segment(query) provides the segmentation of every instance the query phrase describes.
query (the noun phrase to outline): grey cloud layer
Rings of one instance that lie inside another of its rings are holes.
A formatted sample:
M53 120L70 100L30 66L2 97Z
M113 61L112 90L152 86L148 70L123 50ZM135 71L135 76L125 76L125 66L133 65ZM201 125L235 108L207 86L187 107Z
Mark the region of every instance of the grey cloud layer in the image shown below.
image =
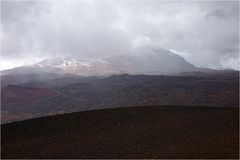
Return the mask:
M33 1L26 2L16 1L1 1L2 17L1 36L2 34L2 58L6 60L28 57L42 57L58 55L66 55L78 58L91 59L118 54L126 54L135 48L144 46L149 47L153 46L161 48L174 50L184 56L187 60L195 65L205 67L216 67L220 65L237 69L239 56L239 1L225 2L181 2L147 1L143 2L137 1L122 2L104 1Z

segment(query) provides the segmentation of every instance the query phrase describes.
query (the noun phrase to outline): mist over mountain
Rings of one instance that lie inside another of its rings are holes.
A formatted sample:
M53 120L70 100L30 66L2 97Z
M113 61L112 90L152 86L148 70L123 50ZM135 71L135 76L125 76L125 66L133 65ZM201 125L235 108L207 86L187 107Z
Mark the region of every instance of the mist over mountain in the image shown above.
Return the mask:
M194 66L188 62L182 57L170 51L161 49L145 48L135 50L128 54L118 55L114 56L104 57L100 59L87 61L83 59L74 59L70 57L59 57L47 58L33 65L20 67L8 70L1 71L1 75L26 74L54 73L57 74L70 74L88 76L107 76L115 74L120 74L124 73L129 74L154 74L159 75L163 74L167 75L172 74L177 74L183 72L187 72L198 71L201 69Z
M182 1L178 2L156 1L128 1L118 2L110 1L66 1L61 2L53 1L35 1L31 2L27 1L1 1L2 20L1 31L2 45L1 49L0 70L14 68L18 66L31 65L39 61L44 58L53 57L69 57L82 60L93 61L107 57L120 55L124 55L128 56L132 50L145 50L141 47L149 47L162 48L166 50L173 50L195 66L206 68L219 69L225 69L229 68L238 70L239 50L239 1L234 1L208 2L204 3L196 1ZM138 52L134 55L141 59L142 53ZM148 56L152 57L150 52L141 51ZM171 62L165 62L170 64L175 65L175 61ZM141 62L138 67L143 65ZM147 70L150 67L145 66Z

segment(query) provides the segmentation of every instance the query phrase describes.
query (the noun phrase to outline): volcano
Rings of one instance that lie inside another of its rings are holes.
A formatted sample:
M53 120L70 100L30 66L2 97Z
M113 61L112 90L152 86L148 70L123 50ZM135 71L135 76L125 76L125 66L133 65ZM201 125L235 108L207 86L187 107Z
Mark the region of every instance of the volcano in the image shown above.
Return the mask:
M77 58L63 57L57 57L44 59L41 61L33 65L20 67L8 70L2 71L2 75L24 74L45 73L70 74L88 76L107 76L115 74L141 74L162 75L160 74L168 75L177 74L183 72L201 71L201 69L196 67L188 62L182 57L170 51L161 49L144 48L140 50L135 50L128 53L116 55L109 57L105 57L97 59L91 60L85 60Z

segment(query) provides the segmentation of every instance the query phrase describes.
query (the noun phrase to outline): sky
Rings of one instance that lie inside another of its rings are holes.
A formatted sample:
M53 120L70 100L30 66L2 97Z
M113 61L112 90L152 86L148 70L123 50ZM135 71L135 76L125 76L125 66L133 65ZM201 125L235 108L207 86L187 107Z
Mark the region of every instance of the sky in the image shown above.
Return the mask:
M224 68L239 69L239 1L143 1L94 1L90 0L86 1L57 0L41 1L7 1L1 0L1 49L0 70L7 69L19 66L33 64L44 58L59 56L68 56L79 59L92 60L110 56L127 54L134 49L144 47L154 47L169 50L184 57L190 63L198 67L202 67L222 69Z

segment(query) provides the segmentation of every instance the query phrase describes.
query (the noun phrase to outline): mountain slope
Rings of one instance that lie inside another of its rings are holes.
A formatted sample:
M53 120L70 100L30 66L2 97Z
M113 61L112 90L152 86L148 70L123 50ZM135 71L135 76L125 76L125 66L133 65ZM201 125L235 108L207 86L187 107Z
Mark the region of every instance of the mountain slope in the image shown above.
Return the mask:
M138 73L152 75L152 74L159 75L163 74L166 75L179 73L184 72L198 71L200 69L187 62L184 58L170 51L165 50L161 49L153 49L143 48L140 50L136 50L131 53L124 55L119 56L115 56L104 59L114 66L116 68L121 68L121 66L127 67L122 69L122 72L128 73L128 69L134 73Z
M57 95L58 93L48 88L40 88L26 87L14 85L9 85L7 86L2 88L1 91L1 103L4 104L3 107L6 105L12 104L25 103L30 103L37 99L41 98L42 97L48 97ZM4 108L3 109L4 111Z
M55 73L43 73L35 72L37 73L29 74L31 73L23 74L15 74L5 75L1 75L1 87L3 87L9 85L15 85L27 83L36 82L41 82L55 79L60 78L64 77L63 76Z
M131 74L153 74L157 75L162 74L168 75L169 74L175 74L185 72L199 71L200 69L187 62L184 58L170 51L159 49L143 48L139 50L132 51L126 54L121 55L117 55L109 57L104 57L101 59L90 60L88 61L80 59L75 59L67 57L56 57L48 59L45 59L34 65L15 68L15 69L6 70L1 72L2 75L6 75L44 73L70 74L89 76L103 76L109 75L126 73Z
M198 107L170 106L159 106L149 107L137 107L112 109L83 112L54 116L40 118L3 125L1 125L1 152L2 158L16 158L27 159L25 158L49 159L53 158L58 159L63 158L68 159L72 158L76 159L81 158L85 159L98 158L117 158L138 159L142 158L153 159L173 159L177 158L184 159L189 159L193 158L200 159L206 159L210 158L217 159L239 159L239 136L238 109Z
M52 114L66 113L71 112L108 108L114 108L124 106L143 106L174 105L197 106L204 106L235 107L239 107L239 72L234 72L232 73L220 73L212 75L204 75L203 77L195 76L161 76L139 75L116 75L104 78L92 77L77 79L56 79L40 83L30 83L19 85L20 87L43 88L46 86L52 89L58 93L56 96L49 96L36 99L28 103L14 104L2 103L2 123L29 118L49 115ZM29 96L23 92L22 92L21 96L26 97ZM10 118L14 115L14 119ZM23 117L22 115L29 115Z

